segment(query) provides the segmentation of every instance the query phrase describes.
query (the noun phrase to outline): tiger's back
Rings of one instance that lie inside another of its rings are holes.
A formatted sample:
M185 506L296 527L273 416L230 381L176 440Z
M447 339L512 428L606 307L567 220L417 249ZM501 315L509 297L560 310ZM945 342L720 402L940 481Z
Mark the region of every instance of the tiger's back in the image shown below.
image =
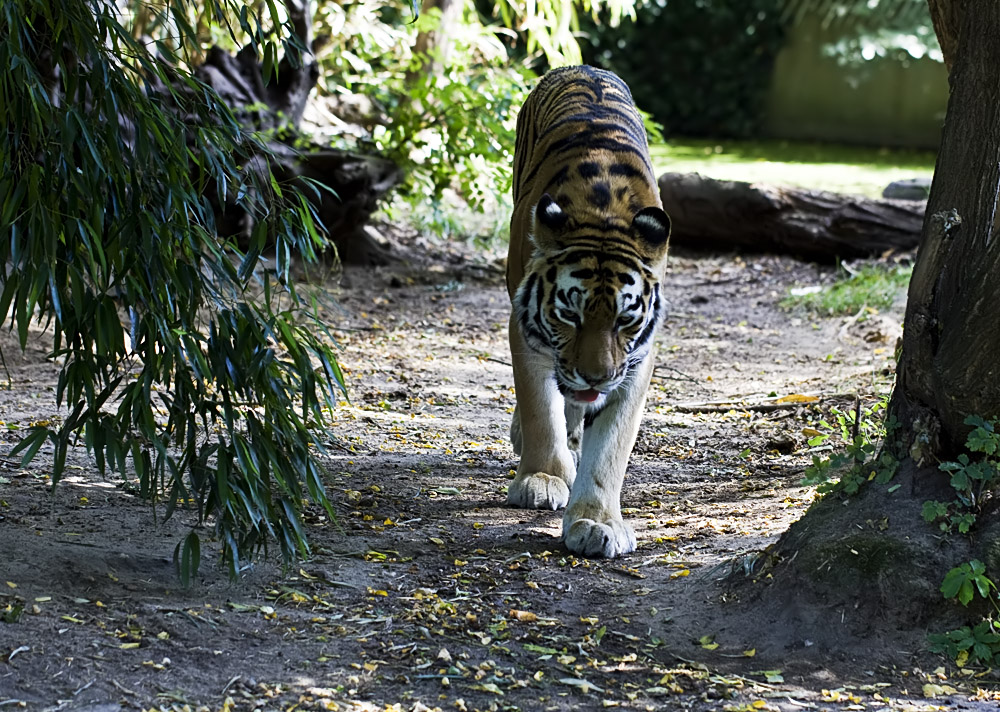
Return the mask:
M662 207L648 151L645 129L627 85L613 73L589 66L576 66L552 70L541 79L524 104L518 116L513 175L513 203L507 271L507 285L511 298L523 278L534 248L528 241L534 208L544 194L549 194L561 208L580 221L628 225L638 211L647 206Z

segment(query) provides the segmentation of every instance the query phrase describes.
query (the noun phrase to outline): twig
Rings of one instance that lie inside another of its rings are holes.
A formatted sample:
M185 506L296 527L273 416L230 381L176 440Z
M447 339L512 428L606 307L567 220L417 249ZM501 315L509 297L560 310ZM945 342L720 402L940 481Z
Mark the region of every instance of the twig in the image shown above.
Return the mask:
M237 675L232 677L222 690L220 694L224 696L231 686L241 679L241 675Z
M668 380L688 380L697 384L702 385L702 382L689 375L675 368L668 366L662 366L658 365L654 367L654 376ZM656 372L662 369L672 371L680 375L683 378L673 378L662 376L657 376Z
M127 688L120 683L116 680L112 679L111 681L115 688L116 688L121 692L126 695L135 696L136 692Z
M807 403L800 402L794 403L775 403L741 404L737 403L722 405L694 404L677 404L673 406L674 411L685 413L724 413L734 410L759 412L763 413L796 408L806 405L815 404L822 401L814 401Z
M773 401L753 403L744 403L730 399L714 401L680 403L673 405L674 411L688 413L703 413L726 412L733 410L760 412L769 412L797 408L802 406L817 405L830 400L837 400L851 397L855 394L832 394L828 395L816 395L816 400L807 401L783 402Z
M329 326L328 328L333 331L350 332L362 332L387 331L384 327L380 326L366 327L339 327Z
M482 360L500 364L505 366L512 367L511 363L503 360L492 357L486 357Z
M859 434L861 402L859 394L855 394L855 415L852 436L852 442L857 442Z
M691 280L684 282L678 280L672 283L672 286L679 288L692 288L702 286L711 286L715 285L728 284L746 279L746 275L740 274L732 277L717 279Z
M861 308L855 315L845 320L845 321L838 333L838 338L846 340L850 340L847 333L852 326L858 322L868 309L868 305L864 304Z
M96 678L90 681L79 688L72 693L74 697L78 695L82 692L87 689L91 686L96 682Z

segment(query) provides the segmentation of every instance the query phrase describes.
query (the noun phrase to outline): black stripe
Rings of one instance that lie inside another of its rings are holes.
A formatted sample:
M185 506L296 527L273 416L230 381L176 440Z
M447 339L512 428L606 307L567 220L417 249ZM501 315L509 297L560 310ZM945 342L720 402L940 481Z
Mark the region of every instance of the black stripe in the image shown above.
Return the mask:
M611 203L611 193L609 184L603 181L592 184L588 199L596 208L603 210L608 208Z
M642 332L637 337L632 350L637 350L648 342L654 334L659 322L660 301L658 285L654 290L653 299L651 303L651 308L653 315Z
M608 252L602 249L590 249L574 245L573 250L560 254L560 260L561 264L573 264L588 259L594 259L601 265L605 265L610 262L621 264L636 271L639 271L638 266L642 262L639 258L634 256Z
M637 178L642 177L642 173L632 165L619 162L611 165L608 169L609 175L614 176L622 176L630 178Z
M557 173L552 176L544 188L542 192L551 194L557 188L566 183L569 178L569 170L568 166L563 166Z
M523 283L521 294L521 308L526 311L530 305L532 289L537 278L536 273L529 273Z

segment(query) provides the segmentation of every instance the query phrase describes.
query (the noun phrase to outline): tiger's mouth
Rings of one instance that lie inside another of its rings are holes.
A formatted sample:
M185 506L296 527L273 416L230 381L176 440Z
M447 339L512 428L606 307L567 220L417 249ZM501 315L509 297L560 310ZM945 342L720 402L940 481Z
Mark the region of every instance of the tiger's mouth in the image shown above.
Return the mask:
M582 403L593 403L603 394L599 391L591 389L586 390L574 390L570 391L571 397L575 400Z
M580 383L575 379L565 377L560 374L557 378L558 389L565 399L581 405L593 405L598 403L602 397L608 396L620 387L623 379L617 378L600 385L596 388L589 384Z

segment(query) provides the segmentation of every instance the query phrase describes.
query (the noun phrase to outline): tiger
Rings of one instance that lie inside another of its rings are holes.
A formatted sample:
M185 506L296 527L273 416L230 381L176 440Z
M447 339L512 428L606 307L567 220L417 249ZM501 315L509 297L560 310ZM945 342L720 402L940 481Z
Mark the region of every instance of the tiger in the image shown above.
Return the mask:
M615 557L636 550L636 535L622 517L620 499L627 463L636 440L654 364L652 343L666 307L660 288L666 268L671 223L663 209L651 163L644 124L625 82L611 72L586 65L549 70L529 94L518 115L513 166L513 201L506 278L511 305L509 336L516 400L510 431L512 445L520 460L506 499L510 506L555 510L565 507L561 541L570 552L588 557Z

